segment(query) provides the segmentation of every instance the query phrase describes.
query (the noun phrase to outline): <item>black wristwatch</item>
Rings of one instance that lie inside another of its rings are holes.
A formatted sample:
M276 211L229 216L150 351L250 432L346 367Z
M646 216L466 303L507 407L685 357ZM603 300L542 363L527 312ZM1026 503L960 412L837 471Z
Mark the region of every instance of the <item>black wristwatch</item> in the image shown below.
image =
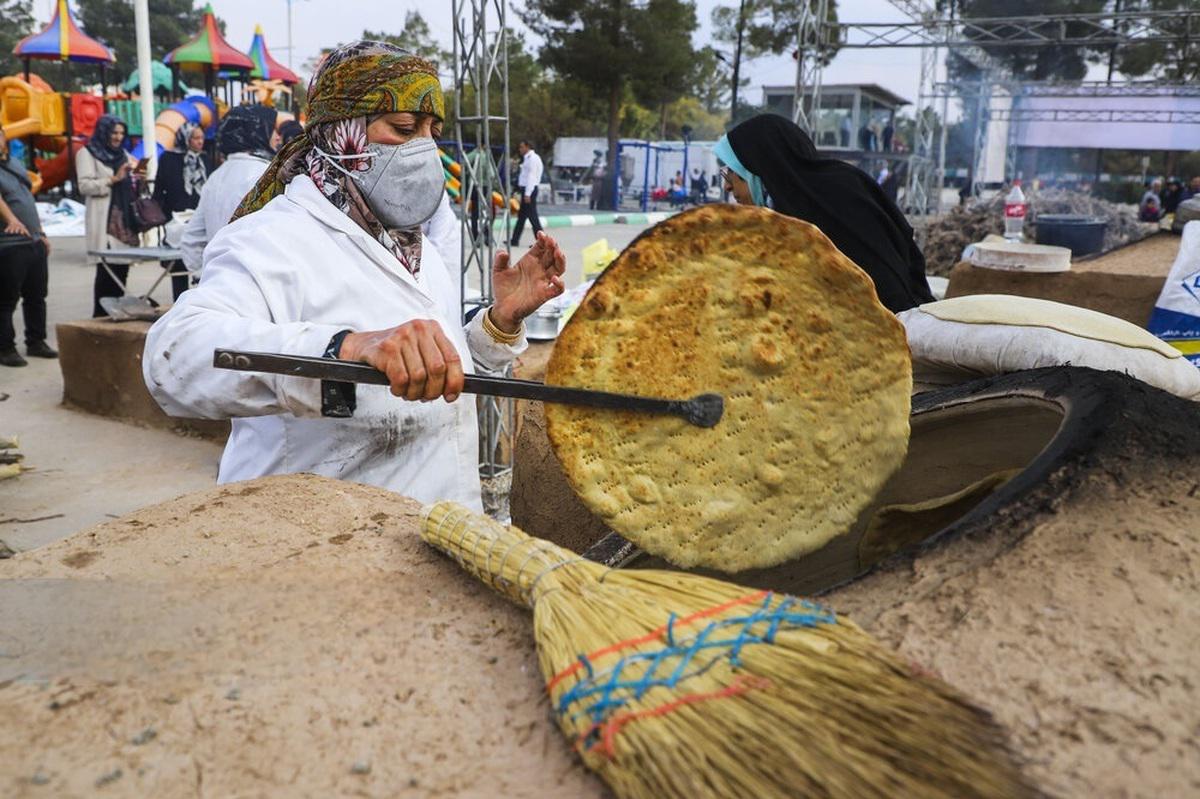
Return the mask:
M356 385L351 382L321 380L322 417L335 418L348 418L352 417L356 408ZM331 338L322 356L331 359L337 359L344 339L353 331L347 329L339 332Z

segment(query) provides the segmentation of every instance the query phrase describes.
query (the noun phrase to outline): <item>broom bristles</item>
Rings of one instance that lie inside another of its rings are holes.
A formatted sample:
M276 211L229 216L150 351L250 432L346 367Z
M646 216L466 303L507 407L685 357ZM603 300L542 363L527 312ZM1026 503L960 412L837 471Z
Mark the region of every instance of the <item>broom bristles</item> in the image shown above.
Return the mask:
M918 672L848 621L803 600L684 573L642 570L609 570L561 548L443 502L429 510L421 536L510 598L532 606L540 664L558 723L581 756L621 797L780 796L877 797L1022 797L1039 795L1023 776L1005 746L1003 732L987 715L946 684Z

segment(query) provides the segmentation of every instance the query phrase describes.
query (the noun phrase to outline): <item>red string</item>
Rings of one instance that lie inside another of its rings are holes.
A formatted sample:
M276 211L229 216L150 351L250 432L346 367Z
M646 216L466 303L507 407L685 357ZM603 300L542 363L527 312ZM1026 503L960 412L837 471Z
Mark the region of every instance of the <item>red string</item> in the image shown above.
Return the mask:
M760 601L771 592L765 590L738 598L716 606L702 610L677 620L671 626L676 629L699 620L713 616L739 605ZM663 638L668 628L666 623L655 630L642 636L621 641L591 652L584 657L589 661L632 647L637 646ZM555 675L547 685L547 691L552 692L554 687L563 679L583 667L583 660L578 658L575 662Z
M611 759L615 758L615 738L626 724L641 719L665 715L683 706L718 699L740 695L752 690L769 688L772 684L768 678L751 675L741 675L735 681L725 688L715 692L690 694L682 696L675 700L656 707L617 715L603 724L595 723L582 733L577 741L576 747L582 747L587 738L599 727L601 731L600 739L593 744L591 748L601 747L604 754Z

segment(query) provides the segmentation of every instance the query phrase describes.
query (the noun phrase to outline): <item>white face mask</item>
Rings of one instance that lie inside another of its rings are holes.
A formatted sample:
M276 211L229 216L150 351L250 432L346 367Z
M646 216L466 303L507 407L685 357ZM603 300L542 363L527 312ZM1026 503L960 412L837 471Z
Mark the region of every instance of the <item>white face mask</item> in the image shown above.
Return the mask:
M418 226L433 216L441 202L445 184L445 177L435 141L431 138L421 137L400 145L369 143L366 152L350 155L335 155L313 148L339 170L357 182L369 207L386 229L404 229ZM364 159L370 158L371 164L367 170L351 173L339 164L340 160Z

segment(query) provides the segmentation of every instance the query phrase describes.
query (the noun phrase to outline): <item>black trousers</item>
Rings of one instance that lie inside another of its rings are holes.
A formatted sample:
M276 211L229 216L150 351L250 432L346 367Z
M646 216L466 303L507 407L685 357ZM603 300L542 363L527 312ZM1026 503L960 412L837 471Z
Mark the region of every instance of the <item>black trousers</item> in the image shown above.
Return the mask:
M44 244L39 241L0 248L0 350L13 349L16 343L13 317L18 301L21 302L25 328L25 344L43 341L47 338L46 323L46 299L48 288L48 258Z
M186 271L182 260L162 261L161 264L162 268L169 272L171 276L172 291L173 299L178 300L182 293L190 288L190 276Z
M537 186L528 193L528 202L526 202L523 195L511 243L512 246L518 246L520 238L524 229L525 222L528 218L535 236L543 229L537 210Z
M94 282L94 300L93 317L107 317L107 313L100 304L100 299L106 297L122 297L124 293L119 284L112 278L101 264L97 264ZM126 283L128 278L129 264L120 265L110 264L109 267L122 283Z

